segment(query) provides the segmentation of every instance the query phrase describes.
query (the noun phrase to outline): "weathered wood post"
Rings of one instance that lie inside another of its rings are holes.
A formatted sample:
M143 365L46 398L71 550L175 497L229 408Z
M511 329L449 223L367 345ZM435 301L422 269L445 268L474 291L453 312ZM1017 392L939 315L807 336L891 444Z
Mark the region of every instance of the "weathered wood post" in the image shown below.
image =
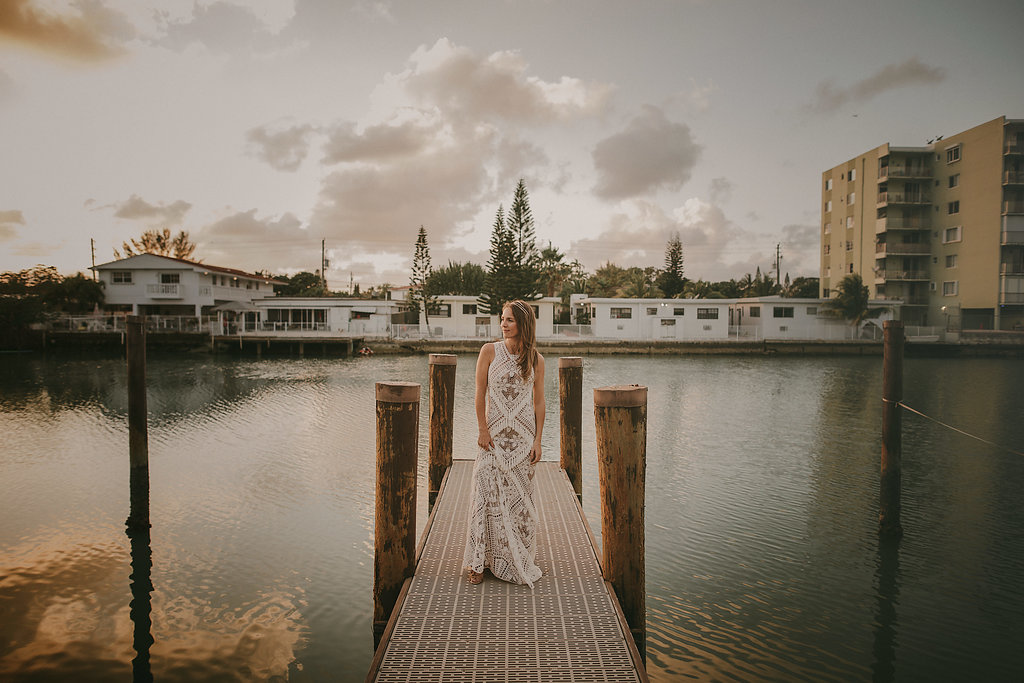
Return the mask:
M900 535L902 531L900 519L901 507L901 456L902 412L900 404L902 398L904 339L903 322L891 320L884 323L883 372L881 473L879 527L879 532L884 535Z
M420 385L408 382L377 382L376 387L376 477L373 615L374 647L378 645L405 579L415 573L416 494Z
M150 527L149 508L148 429L146 383L146 337L144 316L128 316L126 322L126 342L128 402L130 481L130 511L126 523L129 534L141 531L147 532Z
M151 594L154 589L151 579L152 559L149 531L145 533L129 533L130 541L130 589L132 598L129 604L129 615L133 625L133 648L137 654L132 661L133 683L149 682L153 681L150 663L150 649L154 642L152 635L151 606Z
M445 473L452 463L453 445L453 421L455 384L457 356L453 354L429 354L429 373L429 455L428 478L428 505L433 506Z
M647 387L635 385L594 388L594 406L601 499L601 519L603 558L602 566L605 577L613 586L641 657L645 660L646 622L645 578L645 532L644 525L647 413Z
M579 500L582 500L582 448L581 444L582 424L582 357L560 357L558 361L559 384L560 432L560 466L566 473Z

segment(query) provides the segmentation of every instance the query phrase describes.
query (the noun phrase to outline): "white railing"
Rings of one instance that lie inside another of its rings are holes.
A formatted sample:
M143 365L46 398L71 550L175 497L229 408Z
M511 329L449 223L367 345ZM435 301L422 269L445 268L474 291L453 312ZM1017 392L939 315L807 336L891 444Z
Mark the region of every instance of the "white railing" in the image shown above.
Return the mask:
M125 314L105 314L103 315L70 315L57 317L51 323L51 329L60 331L81 332L125 332ZM170 332L207 332L216 322L216 316L165 316L145 315L146 331L155 333Z
M567 324L555 324L553 327L553 332L555 336L574 337L593 337L594 333L591 325Z
M178 299L184 297L184 288L181 284L161 283L156 284L146 284L146 292L147 296L153 298L173 298Z
M253 331L268 332L299 332L322 331L328 331L330 326L325 322L313 322L309 321L305 322L275 321L261 321L258 326L252 329Z

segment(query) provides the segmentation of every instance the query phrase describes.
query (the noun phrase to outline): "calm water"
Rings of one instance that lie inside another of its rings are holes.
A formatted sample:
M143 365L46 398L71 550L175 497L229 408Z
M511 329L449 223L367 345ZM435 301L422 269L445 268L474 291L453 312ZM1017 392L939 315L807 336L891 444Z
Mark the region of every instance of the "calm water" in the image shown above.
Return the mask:
M964 437L909 414L904 418L904 540L881 545L876 535L881 383L880 358L586 358L584 368L584 509L596 533L600 533L591 387L635 382L650 386L647 509L648 666L653 680L1020 680L1024 669L1024 458ZM427 381L427 358L237 360L183 355L149 358L152 539L150 670L157 681L246 680L362 680L372 657L371 603L374 472L374 380ZM5 357L0 368L0 680L130 680L134 657L129 542L122 529L128 511L126 385L122 359ZM1024 362L906 360L906 403L1016 451L1024 449ZM456 457L471 457L476 432L471 400L473 356L459 358L455 429ZM549 358L545 460L558 458L556 362ZM419 528L426 522L426 400L422 401Z

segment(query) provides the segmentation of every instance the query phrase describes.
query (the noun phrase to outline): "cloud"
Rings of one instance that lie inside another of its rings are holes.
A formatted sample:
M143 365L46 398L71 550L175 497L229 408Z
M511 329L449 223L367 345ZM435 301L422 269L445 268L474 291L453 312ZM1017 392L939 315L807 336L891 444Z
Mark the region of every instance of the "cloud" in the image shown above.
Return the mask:
M348 122L339 124L332 129L325 147L324 163L331 164L360 161L391 161L416 155L429 146L439 131L441 125L437 122L427 123L406 121L396 125L382 124L369 126L357 132L355 124Z
M205 262L217 265L228 265L253 271L264 269L272 265L276 272L296 272L302 270L312 271L319 268L320 256L320 237L311 234L293 214L287 212L277 217L257 217L257 208L245 211L236 211L200 228L194 237L197 244L197 254L201 254Z
M710 183L709 194L712 204L720 205L727 203L731 200L732 194L734 187L733 183L724 177L717 177L712 179Z
M14 81L4 70L0 69L0 105L13 99L17 88Z
M172 49L183 50L193 44L201 44L212 52L225 53L236 53L248 51L266 52L275 46L275 35L252 9L229 2L216 1L206 5L196 2L187 20L177 21L164 17L163 24L164 36L159 43Z
M17 225L24 225L25 221L21 210L0 210L0 243L14 239L17 235Z
M595 168L598 174L598 181L594 189L595 194L606 199L622 199L650 193L660 189L678 189L688 181L703 148L694 141L687 124L670 122L660 108L648 105L643 112L630 121L624 130L600 141L592 153Z
M673 233L678 233L683 245L686 276L692 279L721 280L737 276L747 265L745 261L733 259L729 256L743 250L741 242L746 233L729 219L719 207L697 198L690 198L671 212L666 212L660 207L650 202L639 200L630 201L621 212L615 213L598 235L572 242L567 252L571 258L577 258L591 270L608 260L622 267L635 266L663 266L666 244Z
M502 51L482 56L465 47L458 47L443 37L430 48L422 47L414 52L405 71L389 77L392 87L396 85L418 100L438 108L453 119L472 122L482 120L524 123L549 123L602 114L607 107L613 89L610 85L563 76L557 81L547 81L528 74L528 65L518 52Z
M172 227L180 225L192 205L184 200L177 200L169 204L151 204L133 193L130 198L120 203L101 206L94 210L113 208L115 217L127 220L138 221L154 226L165 227ZM88 206L92 202L87 202Z
M836 87L830 80L817 85L814 101L808 106L811 110L823 113L832 113L847 105L860 103L868 101L887 91L911 86L932 84L942 82L946 77L946 69L926 65L916 58L912 57L898 64L889 64L868 77L846 88Z
M819 226L815 224L791 224L783 226L782 230L783 234L781 245L783 257L782 264L783 273L793 273L797 276L817 276L819 268L819 253L820 243Z
M292 172L298 169L307 156L309 148L309 137L316 130L312 125L302 124L276 130L269 126L260 126L249 130L246 134L250 152L276 170Z
M70 4L78 12L74 14L60 14L41 8L35 0L4 0L0 5L0 38L20 43L46 53L75 60L92 62L111 58L123 53L122 44L135 36L135 29L121 13L107 7L99 0L78 0Z

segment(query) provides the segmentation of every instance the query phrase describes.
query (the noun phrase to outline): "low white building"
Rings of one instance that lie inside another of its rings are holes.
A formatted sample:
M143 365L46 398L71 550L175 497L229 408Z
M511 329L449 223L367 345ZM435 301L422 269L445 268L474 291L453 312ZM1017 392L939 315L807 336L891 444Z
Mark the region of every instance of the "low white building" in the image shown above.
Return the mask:
M635 340L725 340L729 338L729 311L734 299L666 299L598 298L589 297L573 301L575 309L581 310L588 316L593 337Z
M199 317L217 305L232 302L247 302L273 294L273 284L283 284L266 277L237 270L152 254L141 254L92 267L104 287L105 297L104 308L109 311L128 312L134 315L191 316Z
M438 304L437 310L429 314L429 326L424 312L420 310L420 322L418 326L406 326L396 331L395 336L424 336L458 338L497 338L500 334L499 315L489 315L481 312L477 296L459 295L442 295L437 297ZM537 317L536 337L540 338L554 336L554 309L561 299L556 297L546 297L529 302Z
M326 297L272 297L253 301L255 322L244 329L246 333L301 335L317 336L348 335L375 337L387 337L391 335L393 318L408 307L402 302L393 301Z
M888 300L869 301L869 309L879 309L879 315L868 319L858 326L851 325L849 321L826 313L829 299L788 298L772 296L734 300L730 314L734 331L741 339L752 340L768 339L773 340L791 339L798 340L832 340L865 338L872 339L881 339L881 327L884 321L898 319L901 302Z

